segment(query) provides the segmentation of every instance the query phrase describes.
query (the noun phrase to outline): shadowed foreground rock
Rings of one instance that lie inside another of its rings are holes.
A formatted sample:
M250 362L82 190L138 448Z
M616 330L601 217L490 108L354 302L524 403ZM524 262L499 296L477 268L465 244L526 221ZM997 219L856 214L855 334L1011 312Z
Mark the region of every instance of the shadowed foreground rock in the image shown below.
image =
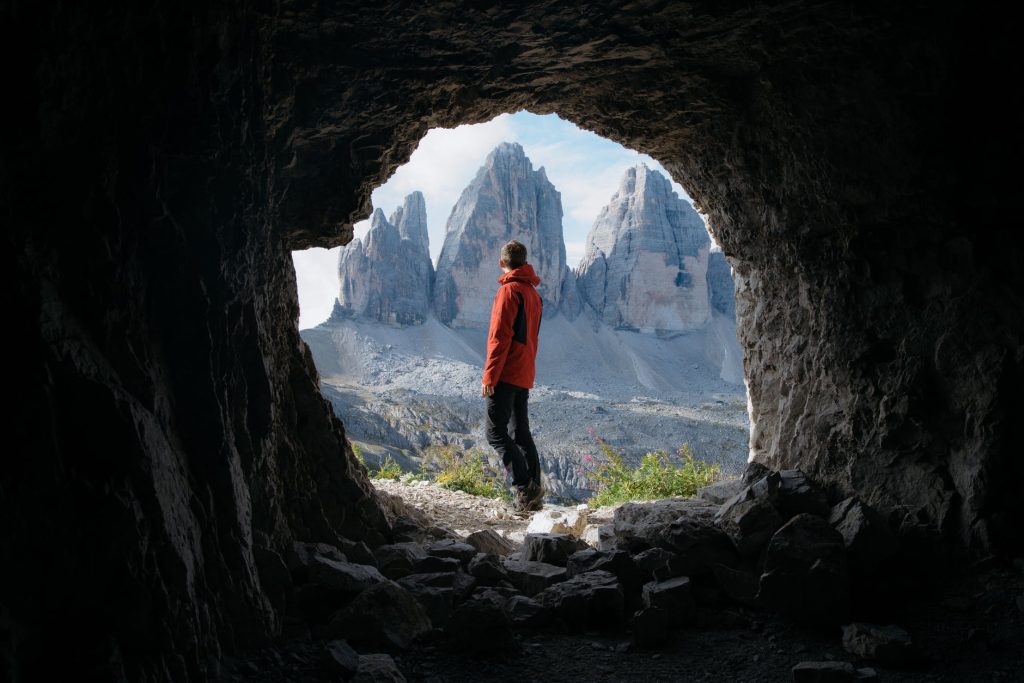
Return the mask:
M254 4L245 2L91 8L75 2L5 5L5 21L28 46L12 64L0 176L10 396L15 397L2 467L0 608L5 666L19 678L208 681L221 654L264 643L284 626L288 590L284 559L292 541L381 544L397 540L347 444L344 429L319 393L315 369L294 325L298 315L290 249L344 245L369 211L370 192L407 159L428 128L483 121L508 110L552 112L658 159L690 192L737 276L737 317L750 393L753 457L778 469L800 468L839 499L855 494L895 525L920 557L933 557L940 540L1005 554L1021 549L1022 473L1017 423L1024 409L1022 258L1013 172L1020 140L1017 112L989 82L1017 83L1009 26L981 6L793 3L768 6L640 2L618 7L580 2ZM686 534L665 539L677 551ZM66 638L67 624L89 625Z

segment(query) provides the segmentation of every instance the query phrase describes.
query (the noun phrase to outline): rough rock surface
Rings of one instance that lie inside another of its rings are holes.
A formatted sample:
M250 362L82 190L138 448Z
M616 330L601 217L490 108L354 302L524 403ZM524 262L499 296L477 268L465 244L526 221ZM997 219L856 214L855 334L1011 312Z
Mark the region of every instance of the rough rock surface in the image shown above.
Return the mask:
M396 209L389 221L378 207L372 215L370 229L364 239L354 239L339 252L338 271L340 288L332 317L336 319L356 316L393 324L408 325L423 323L430 311L430 294L434 277L433 265L430 257L424 197L417 190L406 197L402 206Z
M586 253L578 269L578 290L603 321L613 326L650 331L677 331L694 329L707 323L712 315L707 273L711 243L703 222L692 206L674 192L668 179L642 164L627 170L609 204L603 208L587 237Z
M552 112L657 158L690 191L737 274L737 317L750 391L753 457L777 468L799 467L841 493L856 493L887 516L901 506L946 539L1010 554L1022 546L1018 415L1024 414L1024 309L1016 182L1018 114L988 82L1016 83L1012 22L999 22L984 6L938 5L925 13L901 3L742 5L640 2L622 6L549 2L484 6L477 3L159 4L141 11L126 3L95 13L69 2L8 4L4 20L32 45L10 77L11 101L2 152L3 254L12 408L0 503L3 619L19 640L15 663L26 677L41 679L207 680L216 674L216 657L279 633L284 613L271 599L273 560L295 540L335 543L340 536L381 544L389 531L343 429L318 390L316 371L294 325L298 309L290 249L340 246L352 238L351 223L369 216L371 191L405 161L429 128L484 121L509 110ZM67 623L96 625L64 638Z
M475 178L463 192L448 221L445 239L438 261L433 298L433 310L440 321L454 327L487 327L500 272L497 268L501 245L514 238L527 246L528 260L541 280L537 288L542 298L546 316L557 312L562 299L564 280L573 277L567 265L565 245L562 230L562 211L560 194L546 177L543 168L535 170L519 143L502 143L491 152Z

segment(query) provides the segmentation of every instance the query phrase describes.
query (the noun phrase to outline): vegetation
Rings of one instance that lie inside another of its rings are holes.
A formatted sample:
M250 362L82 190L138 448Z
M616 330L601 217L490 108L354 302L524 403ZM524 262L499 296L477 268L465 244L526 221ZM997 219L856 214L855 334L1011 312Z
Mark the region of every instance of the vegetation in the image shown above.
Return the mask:
M394 461L391 455L387 455L384 460L372 474L372 478L379 479L385 479L398 480L403 475L403 471L398 463Z
M357 460L365 469L369 469L362 452L363 450L361 446L357 443L353 441L349 441L349 444Z
M659 499L678 496L686 497L695 495L698 489L721 479L721 469L719 465L697 460L687 443L680 447L674 457L663 450L647 453L636 467L629 466L621 453L615 450L598 436L597 443L601 455L598 460L589 455L584 456L584 465L593 467L587 474L597 485L588 505L593 508L631 501Z
M484 454L479 450L473 449L468 452L462 452L450 446L431 448L424 460L422 472L426 473L428 465L434 468L433 477L436 482L451 490L459 490L470 494L492 498L509 499L510 495L505 485L505 478L503 474L488 463Z

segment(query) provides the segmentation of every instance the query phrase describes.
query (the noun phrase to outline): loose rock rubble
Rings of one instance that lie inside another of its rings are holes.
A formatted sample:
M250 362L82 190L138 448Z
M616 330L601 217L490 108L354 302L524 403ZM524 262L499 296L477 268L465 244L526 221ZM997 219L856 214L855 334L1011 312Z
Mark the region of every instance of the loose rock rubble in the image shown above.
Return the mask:
M898 536L882 516L858 499L844 499L830 507L825 493L799 471L771 472L752 467L745 478L717 485L696 498L625 504L594 518L584 509L549 508L494 529L496 516L475 523L484 528L456 531L431 519L410 515L395 501L392 542L371 549L361 544L295 543L284 561L294 586L289 598L291 630L324 639L321 668L345 680L405 680L386 653L397 654L414 646L488 657L505 657L522 651L523 637L533 633L628 633L628 639L609 648L650 652L671 645L674 632L685 628L760 628L743 609L757 609L787 617L800 626L843 628L842 646L854 662L805 660L791 664L793 681L877 681L877 672L862 665L905 666L920 660L909 633L901 627L849 620L856 606L851 599L857 580L875 575L898 551ZM412 495L393 494L411 505L430 487L415 484ZM607 532L597 544L584 540L595 522ZM475 509L491 509L501 502L475 501ZM987 635L978 631L968 643L986 642Z

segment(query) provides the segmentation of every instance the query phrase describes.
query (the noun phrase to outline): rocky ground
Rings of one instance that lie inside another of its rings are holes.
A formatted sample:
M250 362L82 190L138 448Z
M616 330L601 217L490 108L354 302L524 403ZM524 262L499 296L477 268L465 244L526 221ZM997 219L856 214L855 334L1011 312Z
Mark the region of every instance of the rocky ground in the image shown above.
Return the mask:
M299 587L283 642L246 656L224 660L223 681L1024 681L1024 561L1001 562L990 559L960 565L955 573L938 564L908 582L886 574L904 565L884 526L859 500L828 505L822 492L798 473L766 473L755 469L742 480L704 489L697 499L628 505L591 512L548 506L530 515L515 515L501 502L446 490L433 483L374 481L396 518L396 543L372 551L356 543L348 547L298 544L287 561ZM743 575L760 576L757 600L744 597ZM894 533L892 541L911 543L905 532Z
M722 346L708 330L665 336L607 329L582 316L573 322L556 316L543 322L537 382L530 399L531 428L540 453L547 488L560 503L574 503L587 499L590 485L580 459L586 454L597 454L596 437L600 437L634 461L652 449L673 452L685 442L699 459L719 464L726 474L739 474L747 462L749 430L744 384L724 381L713 369L706 357ZM447 328L431 318L425 324L405 328L358 320L336 320L302 332L320 371L322 391L371 466L389 455L407 471L417 471L425 451L436 446L475 449L494 457L482 430L483 405L479 387L487 330ZM735 333L714 329L723 336Z

